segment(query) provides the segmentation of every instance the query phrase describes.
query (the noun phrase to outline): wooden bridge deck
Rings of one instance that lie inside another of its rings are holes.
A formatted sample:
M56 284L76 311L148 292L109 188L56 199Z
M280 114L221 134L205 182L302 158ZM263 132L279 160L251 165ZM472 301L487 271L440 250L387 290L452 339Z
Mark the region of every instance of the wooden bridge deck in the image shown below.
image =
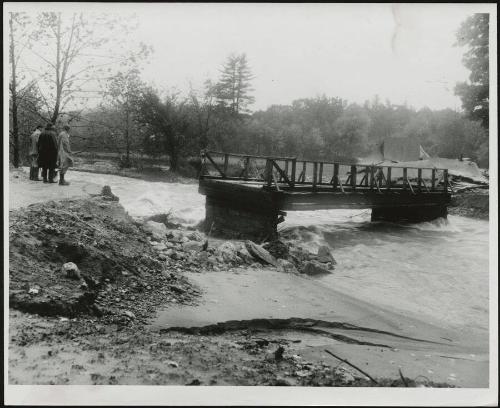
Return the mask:
M268 215L272 218L281 215L286 215L285 211L298 211L346 208L357 209L372 208L372 219L404 219L416 221L446 216L446 208L450 201L451 195L447 169L347 164L343 163L302 161L295 158L252 156L203 151L202 156L202 166L199 182L199 192L207 196L207 213L215 208L236 211L241 215L255 214Z

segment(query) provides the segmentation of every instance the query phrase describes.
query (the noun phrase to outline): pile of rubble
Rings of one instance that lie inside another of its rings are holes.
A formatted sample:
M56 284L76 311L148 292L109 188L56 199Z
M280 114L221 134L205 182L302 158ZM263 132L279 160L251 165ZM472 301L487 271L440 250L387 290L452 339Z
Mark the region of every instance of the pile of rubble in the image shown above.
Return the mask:
M311 275L318 275L331 273L334 269L336 262L327 246L321 246L316 254L310 252L290 242L285 243L278 240L259 245L251 241L230 241L210 240L203 234L197 231L178 228L168 228L164 222L158 222L150 219L143 222L143 229L148 232L150 243L158 253L158 257L169 267L177 271L186 270L197 272L205 270L219 271L232 267L239 267L248 266L257 268L263 265L276 268L284 272Z
M144 320L152 314L158 305L168 303L191 303L198 293L181 274L167 266L148 242L148 235L124 210L109 193L88 199L78 199L36 204L9 213L9 282L10 307L41 315L73 317L84 314L96 315L117 320Z

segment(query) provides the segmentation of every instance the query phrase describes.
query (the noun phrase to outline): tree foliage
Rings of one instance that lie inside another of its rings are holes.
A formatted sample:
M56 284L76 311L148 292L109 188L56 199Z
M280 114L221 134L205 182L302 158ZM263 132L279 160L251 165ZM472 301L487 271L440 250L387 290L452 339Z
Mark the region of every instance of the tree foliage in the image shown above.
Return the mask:
M254 98L250 94L253 89L251 86L251 80L254 78L249 67L246 54L231 54L227 59L221 71L221 75L219 81L216 86L215 90L218 102L223 106L227 107L235 116L241 112L247 112L247 107L254 102Z
M154 89L150 87L144 90L140 96L137 107L137 121L148 130L145 134L144 147L146 152L153 155L161 153L168 154L170 161L170 168L175 172L178 168L180 159L186 151L192 138L185 137L190 127L189 114L186 101L179 101L176 95L172 94L163 97Z
M489 14L475 14L466 19L461 25L457 34L457 45L463 47L468 47L462 60L465 67L471 71L469 78L469 83L465 82L458 83L455 89L455 93L461 98L463 107L469 118L480 121L485 128L488 128L489 120Z
M37 27L36 40L30 50L38 60L36 73L38 77L39 90L43 97L46 109L50 114L50 120L55 123L66 108L71 107L74 111L76 106L83 106L89 98L99 96L103 89L103 85L109 78L115 68L122 68L132 64L149 53L151 49L140 43L137 50L131 51L125 50L124 43L126 36L133 28L130 19L104 14L78 13L65 14L60 12L44 12L37 15Z

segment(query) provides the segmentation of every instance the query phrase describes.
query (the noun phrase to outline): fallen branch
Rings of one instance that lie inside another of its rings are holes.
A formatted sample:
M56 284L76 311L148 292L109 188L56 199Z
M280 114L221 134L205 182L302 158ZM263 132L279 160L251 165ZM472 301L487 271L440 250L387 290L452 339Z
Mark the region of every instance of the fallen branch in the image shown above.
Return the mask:
M368 378L374 383L378 385L378 382L372 377L364 371L359 368L345 359L343 359L337 356L328 350L326 348L324 351L332 356L337 359L343 362L362 373L364 375Z
M406 388L407 386L408 388L408 384L405 378L402 373L401 369L399 369L399 374L402 381Z

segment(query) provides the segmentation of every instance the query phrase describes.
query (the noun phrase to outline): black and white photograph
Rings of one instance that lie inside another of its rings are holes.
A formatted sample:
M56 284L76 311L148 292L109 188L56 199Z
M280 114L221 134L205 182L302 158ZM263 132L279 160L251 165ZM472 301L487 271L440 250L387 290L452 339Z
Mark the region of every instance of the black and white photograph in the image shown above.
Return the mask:
M11 405L450 405L498 406L498 212L497 8L495 3L151 3L3 2L4 117L4 403Z

